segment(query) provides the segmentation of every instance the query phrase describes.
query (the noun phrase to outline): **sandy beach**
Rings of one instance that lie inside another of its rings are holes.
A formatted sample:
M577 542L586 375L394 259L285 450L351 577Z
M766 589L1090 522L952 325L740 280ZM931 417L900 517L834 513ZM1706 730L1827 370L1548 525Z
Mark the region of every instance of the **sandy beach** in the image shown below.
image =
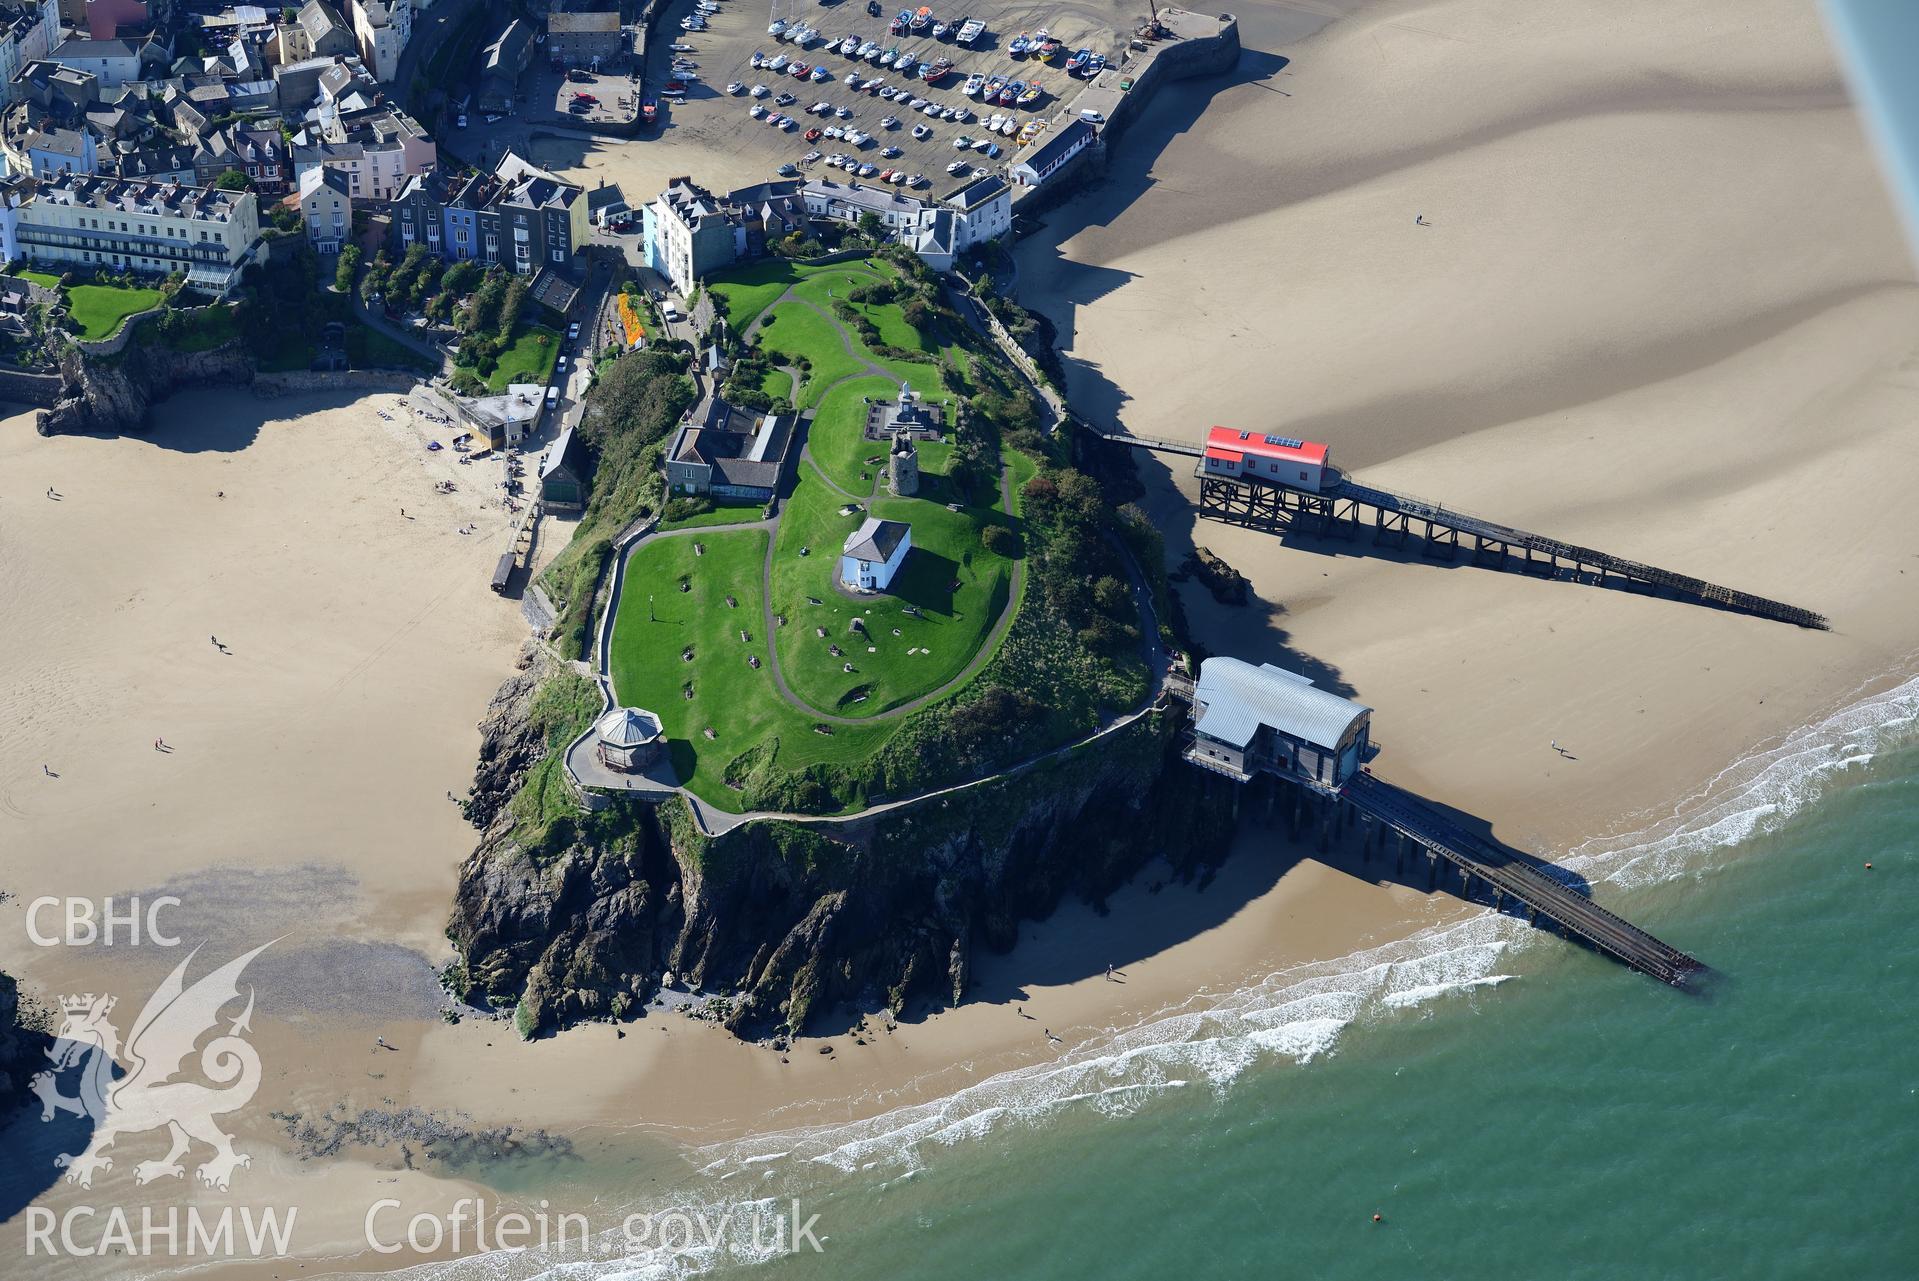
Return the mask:
M1817 633L1659 599L1195 522L1189 470L1145 461L1146 499L1176 559L1201 542L1252 578L1259 600L1236 609L1184 588L1194 632L1211 651L1307 666L1375 708L1376 772L1486 821L1502 839L1549 856L1659 818L1741 756L1912 670L1919 610L1919 447L1908 427L1919 398L1919 288L1811 5L1775 0L1724 17L1648 4L1555 4L1544 12L1449 0L1436 4L1262 4L1240 14L1246 53L1233 84L1172 87L1118 148L1112 175L1019 246L1019 297L1057 321L1076 406L1143 435L1197 438L1216 421L1329 441L1336 462L1373 480L1512 523L1823 611L1834 630ZM150 990L177 955L29 946L22 905L39 895L180 894L177 929L221 956L285 935L257 964L263 1087L242 1125L247 1199L351 1202L400 1179L408 1206L445 1205L469 1185L404 1167L403 1143L302 1163L271 1114L411 1106L599 1145L633 1142L668 1180L688 1157L757 1133L873 1116L1073 1053L1195 998L1480 915L1480 909L1390 883L1344 856L1322 863L1255 821L1205 889L1143 878L1101 911L1073 905L979 968L968 1006L786 1057L673 1015L521 1044L504 1021L442 1022L434 979L457 868L476 838L446 797L470 782L479 716L528 632L517 605L486 590L510 517L448 460L389 396L273 401L211 390L168 401L143 439L37 438L29 414L0 421L0 648L14 668L0 695L0 820L6 835L0 965L40 992ZM351 1271L390 1265L352 1246L358 1219L316 1214L308 1256ZM721 183L715 160L688 156L665 167Z

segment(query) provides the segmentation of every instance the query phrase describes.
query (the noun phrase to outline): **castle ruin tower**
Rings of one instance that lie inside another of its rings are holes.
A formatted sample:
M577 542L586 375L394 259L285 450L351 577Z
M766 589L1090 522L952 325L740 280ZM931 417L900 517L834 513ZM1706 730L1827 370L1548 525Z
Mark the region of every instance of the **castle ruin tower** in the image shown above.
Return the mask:
M891 493L899 497L915 496L919 486L919 465L917 449L909 432L898 432L888 456L888 486Z

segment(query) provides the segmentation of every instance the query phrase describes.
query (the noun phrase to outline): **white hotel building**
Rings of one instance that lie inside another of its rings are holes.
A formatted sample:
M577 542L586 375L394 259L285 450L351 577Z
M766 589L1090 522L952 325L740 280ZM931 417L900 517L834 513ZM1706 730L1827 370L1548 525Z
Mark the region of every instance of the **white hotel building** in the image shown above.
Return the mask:
M132 181L81 175L64 175L38 185L32 198L7 211L13 224L13 252L36 264L166 274L182 270L192 285L216 293L227 292L259 251L260 235L256 197L251 193L185 186L176 182Z

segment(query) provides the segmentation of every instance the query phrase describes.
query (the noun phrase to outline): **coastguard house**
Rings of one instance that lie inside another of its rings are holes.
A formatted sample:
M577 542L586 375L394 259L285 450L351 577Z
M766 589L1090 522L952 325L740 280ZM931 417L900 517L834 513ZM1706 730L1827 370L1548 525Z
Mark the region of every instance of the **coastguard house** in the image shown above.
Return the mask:
M868 517L844 542L840 577L846 586L858 591L881 592L887 591L911 549L910 527L906 523Z
M1269 663L1256 666L1238 658L1214 657L1203 660L1193 699L1194 739L1183 755L1190 762L1245 783L1261 770L1322 791L1335 792L1358 771L1369 752L1370 708L1315 687L1310 679Z

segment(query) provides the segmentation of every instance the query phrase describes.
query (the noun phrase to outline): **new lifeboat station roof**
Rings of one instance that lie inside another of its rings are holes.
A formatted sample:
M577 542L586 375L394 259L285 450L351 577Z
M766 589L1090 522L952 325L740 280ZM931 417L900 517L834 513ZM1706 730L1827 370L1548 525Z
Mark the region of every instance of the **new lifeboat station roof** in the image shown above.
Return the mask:
M1257 666L1233 657L1211 657L1202 662L1194 701L1204 708L1194 727L1203 736L1244 749L1264 725L1287 737L1331 750L1337 749L1353 725L1370 714L1371 708L1315 687L1309 678L1268 663Z

